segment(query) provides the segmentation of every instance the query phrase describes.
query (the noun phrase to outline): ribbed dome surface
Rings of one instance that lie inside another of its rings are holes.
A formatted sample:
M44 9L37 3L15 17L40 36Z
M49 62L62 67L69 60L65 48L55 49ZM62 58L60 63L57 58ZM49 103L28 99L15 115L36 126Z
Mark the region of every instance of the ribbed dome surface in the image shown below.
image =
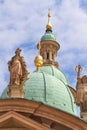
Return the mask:
M41 70L33 72L29 74L29 78L26 82L25 86L24 87L25 96L24 98L28 100L36 101L37 102L41 102L46 105L62 110L72 114L76 115L76 105L75 105L73 97L68 87L68 83L63 73L59 70L52 66L45 66L47 67L42 67ZM2 99L8 98L7 94L8 88L8 86L3 92L1 96Z
M29 79L26 83L25 88L24 86L25 98L26 99L30 100L44 103L44 104L55 108L60 109L69 113L76 115L76 105L74 104L74 100L72 95L67 85L59 79L54 76L51 75L45 72L42 72L42 69L41 71L37 71L29 74Z
M53 66L43 66L40 70L41 72L45 72L55 77L60 80L66 85L68 85L68 82L65 76L60 70Z
M46 31L44 35L42 36L41 41L48 40L56 41L56 39L54 35L51 31Z
M6 87L2 93L1 98L2 99L7 99L8 97L7 93L8 91L8 87Z

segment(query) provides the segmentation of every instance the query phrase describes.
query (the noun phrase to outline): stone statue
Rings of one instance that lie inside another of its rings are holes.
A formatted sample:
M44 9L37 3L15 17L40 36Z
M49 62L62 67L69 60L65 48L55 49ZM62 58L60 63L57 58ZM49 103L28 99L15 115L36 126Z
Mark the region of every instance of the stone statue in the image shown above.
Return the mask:
M26 65L23 57L21 56L20 55L21 50L18 48L17 50L16 48L15 55L16 56L12 57L12 59L8 62L8 66L10 73L10 79L9 86L15 85L20 86L18 85L22 86L21 85L23 86L25 81L27 80L28 72L26 68Z
M87 76L85 75L82 77L80 77L80 73L82 69L81 66L76 66L78 67L76 73L77 71L77 78L76 91L76 104L80 106L82 112L83 111L87 111Z
M87 101L87 76L83 76L82 78L77 81L76 90L76 102L79 106L81 102L82 103L86 101Z

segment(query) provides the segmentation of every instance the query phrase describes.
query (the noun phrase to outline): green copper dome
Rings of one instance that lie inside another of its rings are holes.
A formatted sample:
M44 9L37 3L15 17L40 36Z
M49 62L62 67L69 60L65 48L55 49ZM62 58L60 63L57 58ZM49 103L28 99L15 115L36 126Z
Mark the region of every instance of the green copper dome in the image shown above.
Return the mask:
M8 87L6 87L2 93L1 97L0 98L3 99L9 98L7 94L8 90Z
M41 72L45 72L53 76L54 76L60 80L66 85L68 85L68 82L65 76L60 70L53 66L43 66L40 70Z
M69 113L76 115L76 105L74 104L74 100L72 95L67 85L59 79L54 76L49 74L45 72L42 72L42 69L41 71L37 71L29 74L29 78L24 88L25 96L24 98L30 100L34 101L41 102L46 105L56 108L60 109Z
M68 83L66 78L63 73L59 70L52 66L43 66L39 71L35 71L29 74L29 78L26 82L25 86L24 87L24 91L25 95L24 98L28 100L36 101L37 102L41 102L46 105L53 107L57 109L59 109L72 114L75 115L76 115L76 105L75 105L73 97L68 87ZM2 99L8 98L7 94L8 88L6 88L3 92L1 96Z
M53 33L51 32L53 31L48 31L48 29L42 37L41 36L41 41L48 40L56 41L56 39Z

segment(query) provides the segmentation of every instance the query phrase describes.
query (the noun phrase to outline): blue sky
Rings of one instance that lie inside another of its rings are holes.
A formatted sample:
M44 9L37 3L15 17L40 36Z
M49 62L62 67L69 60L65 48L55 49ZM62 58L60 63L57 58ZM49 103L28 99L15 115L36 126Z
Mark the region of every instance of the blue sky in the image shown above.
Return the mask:
M59 62L60 68L64 73L66 76L68 80L70 85L75 88L76 82L76 73L74 69L76 65L80 64L81 66L82 64L83 70L82 75L87 74L87 63L86 59L87 55L87 1L85 0L34 0L0 0L0 93L2 92L4 88L8 85L9 81L8 61L9 61L14 54L16 48L20 47L22 51L21 55L23 55L27 64L28 69L31 73L35 68L34 63L34 59L37 54L37 50L36 46L38 42L42 36L45 32L45 27L47 23L47 16L48 10L50 7L52 16L51 18L51 22L53 26L53 32L56 37L57 40L60 44L60 49L58 53L57 60Z

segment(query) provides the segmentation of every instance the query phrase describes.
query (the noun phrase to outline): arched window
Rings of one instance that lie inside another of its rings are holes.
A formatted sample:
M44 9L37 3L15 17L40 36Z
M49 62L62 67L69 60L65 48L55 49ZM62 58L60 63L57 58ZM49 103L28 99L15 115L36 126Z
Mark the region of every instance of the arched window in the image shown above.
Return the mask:
M54 61L54 54L52 52L52 58Z
M49 58L49 52L47 52L47 61Z

